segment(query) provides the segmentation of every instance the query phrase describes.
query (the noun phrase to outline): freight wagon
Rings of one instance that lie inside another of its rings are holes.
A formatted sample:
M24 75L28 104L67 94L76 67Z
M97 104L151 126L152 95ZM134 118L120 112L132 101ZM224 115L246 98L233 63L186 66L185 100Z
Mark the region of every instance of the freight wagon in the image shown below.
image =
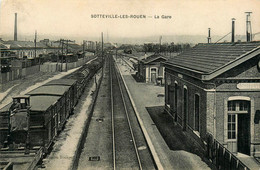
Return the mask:
M72 112L89 79L94 75L97 70L101 68L101 59L97 59L85 65L77 71L61 79L51 81L27 93L26 95L13 97L13 102L0 109L0 165L10 165L11 164L13 169L33 169L44 154L48 153L53 141L59 132L63 129L64 125Z

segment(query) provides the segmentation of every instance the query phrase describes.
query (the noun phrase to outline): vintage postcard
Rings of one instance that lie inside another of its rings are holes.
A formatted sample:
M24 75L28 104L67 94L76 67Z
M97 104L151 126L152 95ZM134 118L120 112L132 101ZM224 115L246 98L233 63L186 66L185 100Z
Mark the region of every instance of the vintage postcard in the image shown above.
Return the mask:
M148 169L199 169L233 169L256 170L260 169L260 10L260 0L98 0L0 0L0 169L16 170L39 169Z

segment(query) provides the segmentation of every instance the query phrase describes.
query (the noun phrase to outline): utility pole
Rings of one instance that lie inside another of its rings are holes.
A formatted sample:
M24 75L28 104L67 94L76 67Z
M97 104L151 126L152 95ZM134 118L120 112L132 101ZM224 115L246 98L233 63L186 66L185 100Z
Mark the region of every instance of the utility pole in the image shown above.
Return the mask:
M36 50L37 46L36 42L37 40L37 30L35 30L35 37L34 41L35 49L35 53L34 57L36 58L37 54ZM39 60L39 62L40 62L40 61Z
M102 61L103 59L104 60L103 49L103 31L101 34L102 41L102 45L101 43L102 47L101 46L102 53ZM104 62L104 61L103 61L103 62Z
M246 36L247 42L253 41L252 40L252 29L251 25L250 14L253 12L244 12L247 14L246 19Z
M69 50L69 45L68 47L69 40L66 40L67 45L66 48L66 54L68 54Z
M67 40L67 47L65 59L66 59L66 73L68 69L67 67L68 63L68 61L67 63L68 53L68 44L69 40Z
M102 68L102 72L103 74L104 62L103 47L103 32L101 33L102 45L101 43L102 47L101 46L102 54L102 66L103 64Z
M63 49L64 48L63 44L64 46L63 41L65 40L61 39L62 50L61 59L61 71L62 73L63 65Z
M162 36L160 36L159 39L159 53L161 53L161 44Z
M83 54L85 50L85 40L83 40Z

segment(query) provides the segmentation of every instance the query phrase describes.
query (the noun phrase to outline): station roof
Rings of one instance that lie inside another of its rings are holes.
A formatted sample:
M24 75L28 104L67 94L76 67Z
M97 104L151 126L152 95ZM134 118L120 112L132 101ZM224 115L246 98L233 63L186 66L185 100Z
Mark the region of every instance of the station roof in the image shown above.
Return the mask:
M53 80L45 84L44 85L44 86L55 85L59 85L70 86L76 83L76 80L70 79L55 79L57 80Z
M30 103L31 107L30 110L33 111L46 111L51 105L56 103L60 97L61 96L45 96L39 95L41 96L31 96L30 99Z
M156 60L161 59L165 61L168 59L164 56L160 54L154 54L152 55L151 55L147 57L142 59L141 61L145 63L146 64L147 64Z
M26 94L29 95L48 95L59 96L63 95L67 90L68 92L68 90L70 86L56 85L50 85L48 86L42 86L31 91Z
M215 44L211 43L207 44L199 44L175 57L171 58L165 62L166 65L170 65L176 67L198 73L202 75L212 75L210 76L202 76L202 79L207 80L213 78L234 67L255 56L260 54L260 41L256 42L248 42L226 43L219 43Z

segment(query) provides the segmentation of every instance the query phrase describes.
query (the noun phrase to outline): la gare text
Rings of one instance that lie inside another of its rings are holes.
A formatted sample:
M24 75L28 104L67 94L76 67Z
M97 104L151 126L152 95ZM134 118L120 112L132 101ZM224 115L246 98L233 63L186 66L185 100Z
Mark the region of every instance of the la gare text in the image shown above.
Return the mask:
M109 14L91 14L91 18L98 18L96 19L100 18L104 19L108 18L115 19L119 18L120 19L129 19L127 18L134 19L144 19L148 18L161 19L170 19L173 17L169 15L147 15L149 16L145 15L125 15Z

